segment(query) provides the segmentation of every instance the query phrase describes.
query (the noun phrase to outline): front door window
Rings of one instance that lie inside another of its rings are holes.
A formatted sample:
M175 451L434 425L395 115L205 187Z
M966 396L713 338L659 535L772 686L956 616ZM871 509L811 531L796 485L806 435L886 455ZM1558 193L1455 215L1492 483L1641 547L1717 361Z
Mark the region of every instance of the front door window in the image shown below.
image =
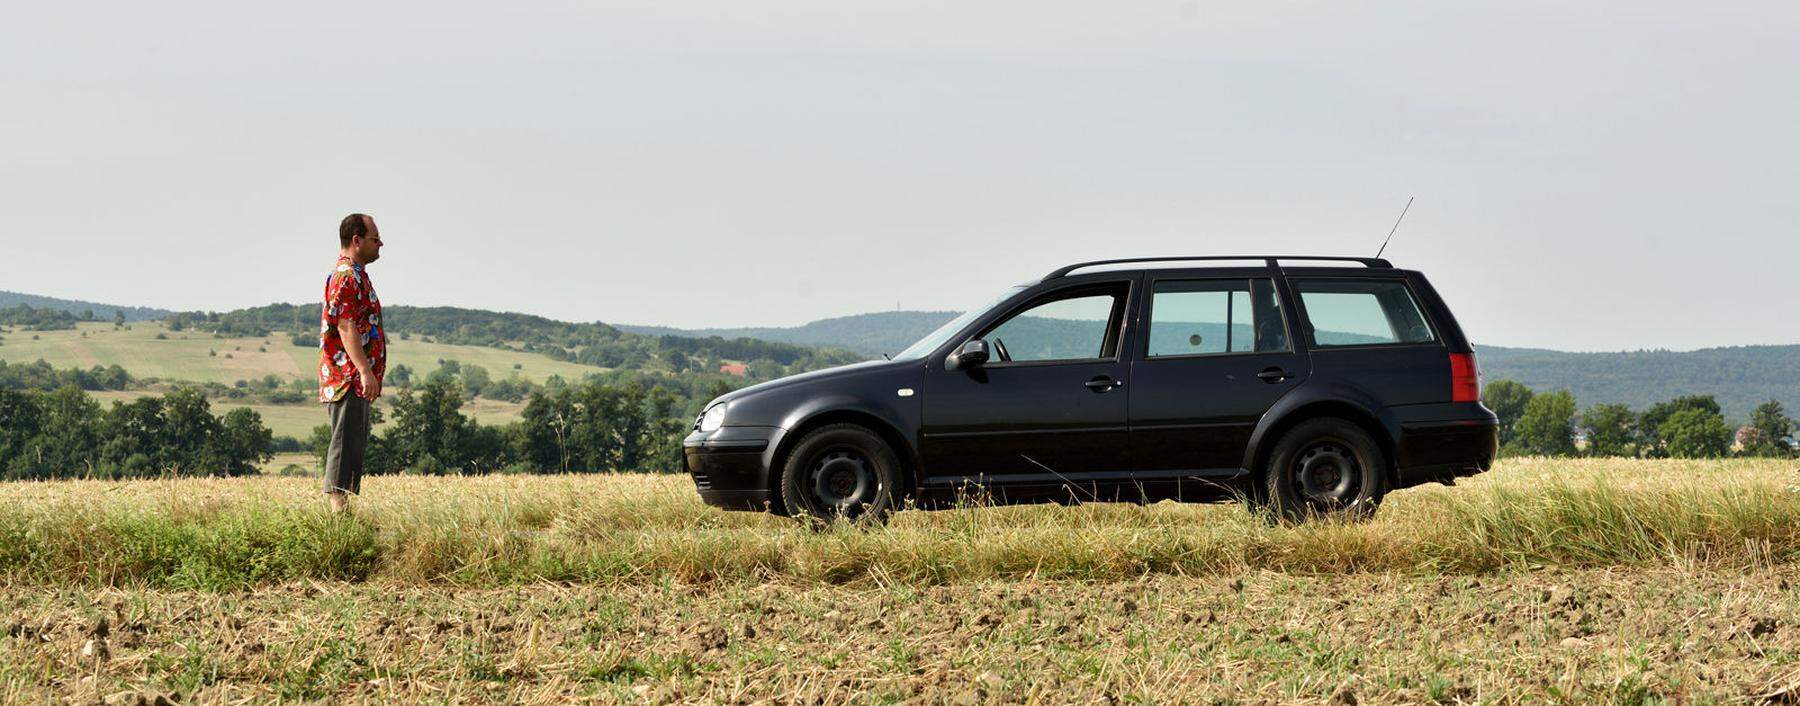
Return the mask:
M1118 328L1117 324L1124 293L1123 286L1098 290L1088 289L1062 295L1030 306L993 327L984 335L999 362L1038 363L1056 361L1076 361L1112 358L1116 355Z

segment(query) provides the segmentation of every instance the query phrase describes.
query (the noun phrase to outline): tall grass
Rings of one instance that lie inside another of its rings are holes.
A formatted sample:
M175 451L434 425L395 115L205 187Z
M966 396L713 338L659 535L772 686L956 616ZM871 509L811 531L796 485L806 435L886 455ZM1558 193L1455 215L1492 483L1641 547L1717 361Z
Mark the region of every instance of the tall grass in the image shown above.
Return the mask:
M1204 574L1265 570L1307 573L1374 571L1481 573L1533 566L1673 565L1760 566L1800 561L1800 469L1784 460L1676 461L1509 459L1497 470L1453 488L1427 487L1392 494L1373 522L1274 526L1235 505L969 507L937 512L901 512L886 529L833 527L819 533L767 515L719 512L701 505L685 477L620 475L460 478L381 477L365 480L365 495L352 517L329 516L311 480L267 478L122 482L74 481L0 486L0 583L194 588L229 591L293 579L492 585L538 582L760 581L941 583L1003 578L1114 579L1149 574Z

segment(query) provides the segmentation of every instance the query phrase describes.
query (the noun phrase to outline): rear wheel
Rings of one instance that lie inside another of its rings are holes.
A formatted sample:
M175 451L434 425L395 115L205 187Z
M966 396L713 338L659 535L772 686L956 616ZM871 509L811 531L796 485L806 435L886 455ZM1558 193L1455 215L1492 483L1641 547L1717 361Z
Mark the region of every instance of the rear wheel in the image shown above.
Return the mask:
M855 424L838 424L822 427L806 434L789 454L781 474L782 499L790 515L801 520L817 522L839 519L876 523L883 522L897 506L901 491L899 461L891 447L873 431Z
M1263 486L1268 509L1280 520L1301 521L1318 518L1359 520L1372 517L1387 490L1385 456L1372 437L1358 425L1340 418L1319 418L1303 422L1283 435L1274 449L1264 473Z

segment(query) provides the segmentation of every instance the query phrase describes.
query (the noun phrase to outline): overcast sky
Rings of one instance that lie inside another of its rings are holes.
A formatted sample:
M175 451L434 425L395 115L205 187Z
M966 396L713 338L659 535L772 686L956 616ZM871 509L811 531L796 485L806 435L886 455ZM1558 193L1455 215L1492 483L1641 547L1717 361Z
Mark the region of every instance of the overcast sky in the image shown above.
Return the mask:
M135 305L214 310L316 299L334 253L337 219L355 209L376 215L388 247L371 272L386 304L451 305L529 312L570 320L687 326L784 325L881 309L961 309L1066 262L1114 256L1256 252L1373 255L1408 196L1419 197L1387 256L1429 274L1477 343L1594 350L1800 342L1800 90L1800 4L1659 2L1317 3L1147 1L1127 3L810 1L806 2L42 3L9 6L0 29L0 289Z

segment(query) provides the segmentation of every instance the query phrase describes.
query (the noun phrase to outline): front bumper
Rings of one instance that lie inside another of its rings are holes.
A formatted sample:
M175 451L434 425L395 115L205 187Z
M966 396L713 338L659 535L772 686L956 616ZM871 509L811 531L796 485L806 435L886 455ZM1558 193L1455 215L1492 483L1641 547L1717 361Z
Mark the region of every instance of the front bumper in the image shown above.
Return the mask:
M726 426L712 432L695 431L683 440L683 470L692 476L701 498L706 504L726 509L759 511L775 509L770 507L772 476L770 467L781 429L774 427L746 427Z

